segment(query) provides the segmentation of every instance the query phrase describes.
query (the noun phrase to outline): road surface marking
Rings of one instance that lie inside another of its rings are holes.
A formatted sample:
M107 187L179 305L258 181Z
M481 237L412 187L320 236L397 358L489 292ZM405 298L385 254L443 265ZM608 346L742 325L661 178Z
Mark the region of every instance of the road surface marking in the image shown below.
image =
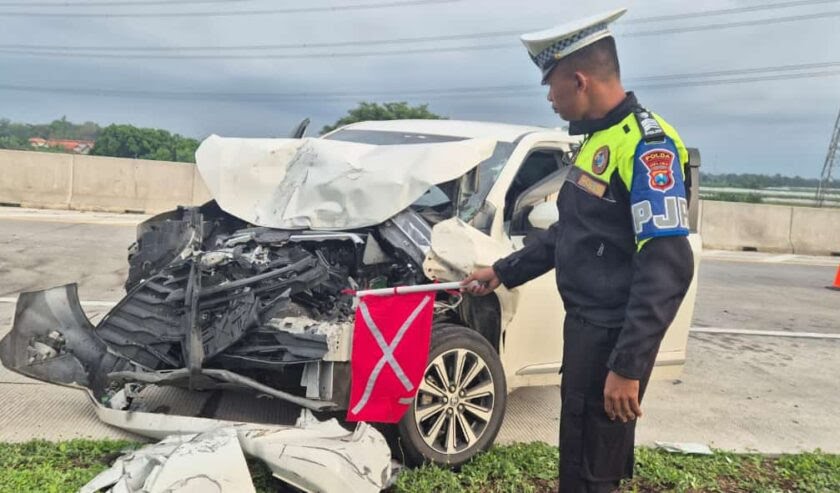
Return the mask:
M763 336L776 337L806 338L817 339L835 339L840 340L840 334L805 332L771 331L761 330L751 330L705 327L692 327L690 333L726 334L735 335Z
M786 254L784 255L778 255L769 257L762 260L763 262L770 263L781 263L786 262L797 259L797 256L793 254Z

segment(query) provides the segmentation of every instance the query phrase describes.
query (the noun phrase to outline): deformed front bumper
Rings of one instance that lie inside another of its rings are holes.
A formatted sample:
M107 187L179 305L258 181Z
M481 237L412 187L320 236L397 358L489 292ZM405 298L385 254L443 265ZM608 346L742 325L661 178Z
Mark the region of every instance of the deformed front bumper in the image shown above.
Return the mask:
M207 388L236 386L248 388L301 405L304 409L295 426L272 425L226 421L207 418L146 412L131 409L128 387L119 388L124 381L163 384L173 384L188 379L187 370L151 371L114 352L98 337L80 305L75 284L20 295L11 332L0 341L0 359L7 368L27 376L48 382L86 389L99 418L106 423L131 432L164 441L120 458L112 468L93 480L84 492L114 487L114 491L181 491L176 486L227 485L222 491L254 491L250 478L242 474L242 453L264 461L276 477L305 491L341 492L346 491L378 491L386 486L391 474L390 451L383 435L366 423L359 423L354 430L347 430L335 420L319 421L306 408L317 410L333 404L287 394L231 372L218 369L201 369L200 376L189 379Z
M87 388L99 396L107 385L107 375L116 371L126 371L134 368L130 361L109 351L105 344L95 336L92 325L81 308L75 283L41 291L21 294L18 299L12 331L0 341L0 360L6 368L30 377L52 383Z
M155 371L145 368L109 348L97 334L80 305L76 284L71 284L35 292L23 293L19 296L12 330L0 343L0 361L9 369L30 377L52 383L89 389L101 401L109 399L112 392L126 382L187 387L198 389L207 389L239 387L283 400L316 411L330 410L337 407L334 402L302 397L269 386L235 372L216 368L187 368ZM122 345L138 344L126 339ZM112 313L120 309L119 304Z

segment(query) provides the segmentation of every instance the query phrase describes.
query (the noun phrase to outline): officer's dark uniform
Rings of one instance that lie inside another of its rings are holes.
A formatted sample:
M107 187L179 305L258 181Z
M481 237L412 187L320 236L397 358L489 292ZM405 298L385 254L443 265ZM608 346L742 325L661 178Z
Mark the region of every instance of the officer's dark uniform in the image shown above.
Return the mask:
M611 421L605 413L603 391L608 370L639 381L642 392L647 384L663 334L674 318L693 277L693 256L688 240L687 198L684 177L687 152L677 133L665 121L642 108L630 92L622 102L602 119L572 122L568 133L587 136L558 198L559 221L530 242L523 249L493 264L494 270L506 288L514 288L555 268L558 287L566 308L562 378L561 451L561 491L611 491L621 478L632 476L635 422Z

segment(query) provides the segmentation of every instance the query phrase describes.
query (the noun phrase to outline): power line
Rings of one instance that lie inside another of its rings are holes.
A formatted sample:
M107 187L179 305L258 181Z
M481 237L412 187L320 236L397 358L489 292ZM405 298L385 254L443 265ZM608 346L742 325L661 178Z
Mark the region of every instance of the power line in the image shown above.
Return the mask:
M190 17L194 18L203 17L222 17L304 13L345 11L418 6L433 4L455 3L463 0L407 0L375 3L367 3L333 6L249 10L208 12L138 12L134 13L102 12L82 13L76 12L62 13L54 12L22 11L0 12L0 17L39 17L82 18L155 18Z
M410 44L432 42L471 40L507 36L514 36L526 31L522 30L508 30L461 34L412 37L392 38L368 40L349 40L333 42L295 43L260 45L206 46L170 46L148 47L132 46L126 47L104 46L33 45L15 44L0 44L0 49L55 50L113 51L241 51L299 49L330 48L352 46L365 46L389 44Z
M173 100L191 100L237 102L321 101L354 99L366 97L370 98L397 97L405 99L419 97L434 99L488 97L533 97L546 91L538 86L524 85L462 87L390 91L267 93L246 93L183 91L161 91L52 87L0 84L0 90L23 92L64 94L88 96ZM680 81L670 80L674 75L663 75L660 80L651 80L647 78L634 79L641 82L636 88L654 89L663 88L710 86L796 79L830 77L840 75L840 69L801 73L775 74L710 80ZM743 73L754 73L758 70L768 72L787 70L790 66L783 66L758 69L743 69ZM840 66L840 62L828 64L807 64L807 66L825 65ZM699 72L697 77L705 77L715 72ZM732 74L736 71L724 71ZM680 78L688 74L679 74ZM632 83L633 79L627 79Z
M202 4L209 4L240 3L253 2L259 0L148 0L144 1L138 0L136 1L96 1L68 3L67 1L53 2L41 2L37 1L25 2L0 2L0 8L17 7L47 7L70 8L101 7L149 6L193 5Z
M762 76L727 79L720 80L694 81L652 84L641 84L635 87L646 88L686 87L711 86L737 84L755 82L773 81L797 79L831 77L840 75L840 70L831 70L829 71L813 72L798 74L785 74Z
M703 72L664 75L633 78L632 80L640 82L649 81L667 80L693 78L723 77L724 76L752 74L766 72L773 72L796 71L823 68L840 67L840 62L821 62L814 63L791 65L784 65L756 68L723 70Z
M113 51L202 51L217 50L222 51L288 49L313 49L331 47L401 44L466 40L512 35L522 31L516 30L453 35L359 41L271 45L214 47L154 47L150 48L134 47L83 47L16 45L0 45L0 52L8 55L83 58L156 59L217 59L222 60L245 59L298 59L321 58L344 58L435 53L447 53L465 51L475 51L518 48L512 43L459 46L453 47L424 47L395 50L378 50L335 52L319 52L284 54L271 53L249 54L207 54L113 53ZM732 22L664 29L654 29L622 33L626 37L650 36L764 25L836 17L840 16L840 11L791 16L787 16L747 21ZM88 53L65 51L73 49L92 52ZM461 1L459 0L434 0L438 1Z
M623 24L632 24L662 21L666 21L683 20L687 18L695 18L726 15L755 12L774 9L798 7L831 3L835 3L839 0L793 0L789 1L733 8L709 10L685 14L673 14L656 16L652 16L641 18L632 18L620 21Z
M653 35L704 31L708 30L766 25L815 19L820 19L840 16L840 11L833 11L802 15L777 17L746 21L742 21L695 26L681 27L664 29L637 31L622 34L626 37L652 36Z
M509 49L516 46L509 43L502 44L452 47L438 47L403 49L399 50L375 51L332 52L322 53L317 52L305 54L262 54L250 55L246 54L224 55L170 55L148 54L78 53L47 51L28 51L22 50L0 49L0 54L33 56L77 58L122 59L182 59L239 60L270 59L274 60L285 59L345 58L371 57L376 56L401 56L426 53L446 53L472 51L480 51L498 49Z

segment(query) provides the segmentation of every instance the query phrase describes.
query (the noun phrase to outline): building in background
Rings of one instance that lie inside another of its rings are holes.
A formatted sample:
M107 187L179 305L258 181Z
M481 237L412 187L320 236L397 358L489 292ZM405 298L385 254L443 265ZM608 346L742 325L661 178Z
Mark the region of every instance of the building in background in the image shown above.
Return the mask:
M54 139L45 139L37 137L28 139L30 144L33 148L57 147L63 149L64 151L79 154L89 154L94 145L94 141L82 140Z

